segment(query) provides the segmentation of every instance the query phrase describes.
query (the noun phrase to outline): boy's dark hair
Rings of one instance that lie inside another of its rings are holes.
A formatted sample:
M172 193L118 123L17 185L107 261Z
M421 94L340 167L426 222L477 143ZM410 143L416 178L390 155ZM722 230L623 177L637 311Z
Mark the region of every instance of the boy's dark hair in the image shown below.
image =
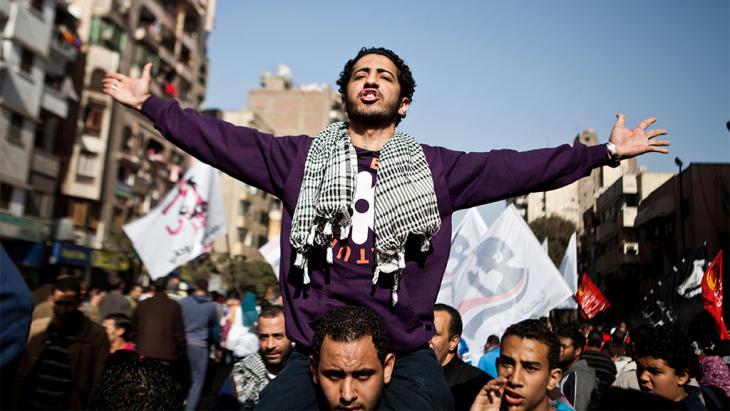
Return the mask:
M76 292L76 298L80 300L82 298L81 293L81 283L76 278L69 276L60 276L55 282L53 286L53 292L57 291L66 292Z
M397 69L396 73L401 90L400 93L400 98L408 98L409 102L413 102L413 95L415 90L416 84L409 67L396 53L391 50L381 47L371 47L369 48L363 47L353 59L348 60L343 69L336 83L339 87L338 91L342 96L346 96L347 90L347 86L350 80L354 66L360 58L367 55L374 54L385 56L393 62ZM396 126L405 116L399 116L396 122Z
M167 287L167 283L168 283L167 277L160 277L154 281L153 289L157 292L165 292Z
M120 361L106 367L99 380L91 391L88 406L90 410L139 409L182 409L185 391L177 379L172 367L157 361L148 359L133 359L128 361Z
M449 315L450 319L449 328L449 334L448 338L450 339L457 335L461 335L463 331L463 325L461 317L458 311L454 308L448 305L440 303L434 304L434 311L440 311L445 312Z
M498 336L496 335L491 335L487 338L486 345L492 345L492 346L501 344L500 343L500 340Z
M381 364L384 364L385 358L388 352L389 342L388 334L381 320L376 313L364 306L345 306L329 312L315 323L315 334L312 348L315 363L319 363L320 350L325 336L329 336L335 342L353 342L369 336L371 337Z
M583 350L586 342L585 336L581 333L578 325L574 324L567 324L559 329L557 332L557 337L569 338L572 342L574 349L579 349Z
M132 323L130 318L126 314L120 313L113 313L106 316L103 320L113 320L116 328L121 328L125 330L122 337L125 341L131 341L133 334Z
M654 326L650 325L644 325L633 330L631 334L633 349L633 355L635 360L645 357L651 357L665 361L669 367L673 368L678 375L686 371L690 378L696 376L699 367L697 358L694 352L690 341L682 330L673 326L667 325Z
M508 336L515 336L524 339L529 339L537 341L544 344L548 347L548 365L550 369L559 368L560 343L556 335L540 320L532 319L528 319L509 326L502 336L501 341L503 345L505 340Z

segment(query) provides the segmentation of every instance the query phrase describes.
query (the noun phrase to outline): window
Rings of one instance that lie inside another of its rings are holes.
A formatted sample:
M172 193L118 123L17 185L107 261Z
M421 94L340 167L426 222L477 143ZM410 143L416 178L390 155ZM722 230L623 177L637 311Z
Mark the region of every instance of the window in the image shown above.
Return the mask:
M268 242L268 237L266 236L259 236L258 239L258 247L262 247L264 245Z
M248 238L248 229L244 228L238 228L238 241L241 242L246 243L247 241L250 242L250 238Z
M21 136L23 125L23 117L16 113L12 113L10 121L10 125L7 136L8 141L11 143L22 147L22 136Z
M31 76L34 62L34 57L33 53L29 50L25 48L21 48L21 56L20 69L22 73L23 73Z
M97 165L98 159L96 154L82 151L79 158L77 169L77 175L83 177L90 178L94 178L96 175Z
M84 132L89 135L98 136L100 135L101 131L105 106L98 102L91 100L87 105L84 114Z
M260 223L265 226L268 226L269 222L269 216L267 212L263 211L260 216Z
M71 205L71 213L72 219L74 226L81 227L85 225L87 212L88 208L88 203L81 201L73 201Z
M106 75L106 72L102 69L97 68L92 71L89 88L95 91L102 92L103 90L102 81Z
M122 30L108 19L96 17L92 22L91 29L91 43L93 44L100 45L111 50L119 52L123 51L126 45L126 36Z
M5 209L6 211L9 207L12 196L13 187L11 185L0 183L0 209Z
M35 10L42 13L44 0L31 0L31 7Z
M27 191L25 198L25 209L24 214L33 217L44 217L43 212L43 195L42 193Z
M241 200L240 207L240 211L242 215L248 215L250 211L250 207L251 205L250 201L246 200Z

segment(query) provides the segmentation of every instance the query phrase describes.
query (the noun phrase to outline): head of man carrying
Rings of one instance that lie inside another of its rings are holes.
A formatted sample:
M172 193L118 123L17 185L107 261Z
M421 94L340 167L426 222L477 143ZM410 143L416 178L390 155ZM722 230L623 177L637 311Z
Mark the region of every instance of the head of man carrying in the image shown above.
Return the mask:
M558 330L557 335L559 339L560 345L559 363L564 372L569 369L579 361L580 361L586 341L585 337L577 326L573 325L569 325Z
M80 325L83 315L79 310L81 303L81 284L77 279L69 276L60 276L53 285L53 291L49 298L53 306L54 321L61 329L66 330L75 326Z
M389 342L387 333L379 317L370 309L360 306L347 306L333 310L316 323L313 352L310 358L310 367L314 383L319 387L329 409L338 410L372 410L377 406L384 386L389 383L395 362L395 355L387 351Z
M434 323L435 333L429 342L429 347L433 350L436 355L437 359L442 366L446 366L450 362L456 357L460 338L463 326L460 314L452 307L441 303L434 305Z
M259 351L266 367L268 372L277 376L285 364L292 349L292 345L285 332L285 320L282 306L278 305L269 305L262 308L258 319L257 330L259 341Z
M544 323L538 320L524 320L509 327L503 335L500 348L501 352L497 367L499 377L487 383L474 402L471 410L533 410L546 411L554 408L546 393L555 388L560 380L562 373L558 365L560 346L558 339L547 327Z

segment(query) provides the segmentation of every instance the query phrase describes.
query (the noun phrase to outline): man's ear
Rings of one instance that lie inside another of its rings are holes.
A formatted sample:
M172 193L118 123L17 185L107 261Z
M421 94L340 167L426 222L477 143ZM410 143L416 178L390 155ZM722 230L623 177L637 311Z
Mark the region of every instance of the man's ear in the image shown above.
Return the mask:
M562 370L559 368L555 368L550 370L549 378L547 386L547 390L550 391L556 388L558 385L562 377Z
M403 97L401 100L400 107L399 105L398 113L401 117L405 117L409 108L410 104L410 100L406 97Z
M458 347L460 339L460 335L454 335L449 341L449 352L456 352L458 349Z
M576 347L575 349L576 357L580 357L582 355L583 351L583 347Z
M312 377L312 379L315 385L318 385L318 364L315 362L313 354L308 356L308 361L310 370Z
M387 384L390 382L395 363L395 357L393 353L387 353L385 359L383 366L384 368L384 383Z
M677 384L678 386L682 386L686 385L689 381L690 378L687 370L681 370L675 372Z

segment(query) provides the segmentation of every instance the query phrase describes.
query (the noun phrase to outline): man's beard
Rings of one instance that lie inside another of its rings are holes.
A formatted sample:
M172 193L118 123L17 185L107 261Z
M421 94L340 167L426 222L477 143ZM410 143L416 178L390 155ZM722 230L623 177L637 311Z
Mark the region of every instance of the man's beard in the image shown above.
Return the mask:
M365 126L372 127L384 127L396 123L399 115L398 110L399 101L397 99L390 103L384 103L385 107L381 110L377 109L373 111L363 110L360 109L364 107L358 106L358 101L354 100L349 95L346 99L346 103L345 107L349 121Z

